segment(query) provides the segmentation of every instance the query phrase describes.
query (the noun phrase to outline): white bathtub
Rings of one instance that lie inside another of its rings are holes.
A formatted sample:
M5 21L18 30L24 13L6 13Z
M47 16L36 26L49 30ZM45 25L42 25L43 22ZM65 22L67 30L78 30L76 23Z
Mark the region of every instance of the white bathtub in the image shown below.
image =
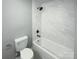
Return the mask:
M35 39L37 40L33 41L33 49L38 52L41 57L41 59L74 59L74 52L70 49L61 45L57 44L58 43L53 42L50 40L43 38L39 39Z

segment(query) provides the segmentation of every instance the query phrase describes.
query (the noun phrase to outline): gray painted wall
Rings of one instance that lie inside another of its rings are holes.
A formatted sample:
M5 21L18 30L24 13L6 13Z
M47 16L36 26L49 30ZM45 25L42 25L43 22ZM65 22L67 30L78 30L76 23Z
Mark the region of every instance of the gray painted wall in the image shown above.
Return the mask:
M3 26L2 31L3 29L2 33L3 37L2 35L2 51L3 49L2 54L2 58L5 59L15 59L15 52L14 39L21 36L26 35L30 36L29 37L29 42L31 42L32 37L31 39L32 35L32 8L31 10L32 6L32 1L30 0L3 0L2 3L2 10L3 8L2 13L2 24ZM29 48L31 45L30 43Z

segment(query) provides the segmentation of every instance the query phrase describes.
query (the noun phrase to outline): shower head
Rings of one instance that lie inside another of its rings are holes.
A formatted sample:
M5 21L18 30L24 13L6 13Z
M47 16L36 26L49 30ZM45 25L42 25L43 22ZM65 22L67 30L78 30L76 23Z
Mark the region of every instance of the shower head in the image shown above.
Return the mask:
M37 9L40 11L44 10L43 9L43 7L38 7Z

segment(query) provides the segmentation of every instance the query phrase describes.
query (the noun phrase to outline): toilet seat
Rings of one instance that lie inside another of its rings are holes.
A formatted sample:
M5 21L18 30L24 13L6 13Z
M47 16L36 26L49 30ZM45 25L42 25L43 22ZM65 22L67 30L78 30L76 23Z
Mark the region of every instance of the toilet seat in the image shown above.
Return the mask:
M33 57L33 53L32 49L28 48L24 48L26 49L21 50L20 54L21 52L21 59L32 59Z

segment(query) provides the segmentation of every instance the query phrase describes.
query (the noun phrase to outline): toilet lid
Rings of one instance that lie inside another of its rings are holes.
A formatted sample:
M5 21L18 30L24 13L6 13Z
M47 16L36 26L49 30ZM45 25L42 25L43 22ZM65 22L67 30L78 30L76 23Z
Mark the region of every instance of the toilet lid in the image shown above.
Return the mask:
M24 59L29 59L33 58L33 53L32 49L28 48L26 48L22 50L21 53L21 58Z

